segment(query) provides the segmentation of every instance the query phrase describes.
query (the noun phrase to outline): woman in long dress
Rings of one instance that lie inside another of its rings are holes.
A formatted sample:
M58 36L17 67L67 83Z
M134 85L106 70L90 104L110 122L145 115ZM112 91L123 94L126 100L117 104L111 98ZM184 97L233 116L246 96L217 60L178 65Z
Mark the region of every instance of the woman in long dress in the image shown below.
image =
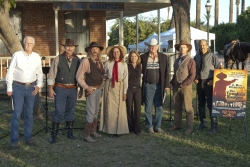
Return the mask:
M127 51L124 46L111 46L106 49L109 60L105 62L104 69L106 78L103 93L101 113L99 130L106 133L110 134L110 137L117 136L121 134L129 134L128 126L126 108L126 100L128 85L128 71L127 64L123 60L125 56Z

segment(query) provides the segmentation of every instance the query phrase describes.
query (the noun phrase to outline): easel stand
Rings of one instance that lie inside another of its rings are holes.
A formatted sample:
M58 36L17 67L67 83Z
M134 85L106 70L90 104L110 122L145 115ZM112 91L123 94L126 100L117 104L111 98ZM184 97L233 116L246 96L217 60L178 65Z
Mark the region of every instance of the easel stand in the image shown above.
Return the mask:
M45 127L44 127L34 134L34 136L40 132L45 129L47 134L49 128L52 129L49 127L48 126L48 106L47 95L48 97L47 92L48 92L47 87L47 75L49 72L50 67L42 67L42 70L45 75L46 79L45 77L46 85L45 83L46 87L45 86L46 90L46 98L45 103L46 101L45 105L44 109L45 107L46 119Z

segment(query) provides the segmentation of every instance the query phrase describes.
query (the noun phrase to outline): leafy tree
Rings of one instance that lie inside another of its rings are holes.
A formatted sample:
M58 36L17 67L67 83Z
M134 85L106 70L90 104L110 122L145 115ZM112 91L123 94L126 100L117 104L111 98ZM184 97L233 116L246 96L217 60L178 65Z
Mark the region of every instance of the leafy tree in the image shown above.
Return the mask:
M250 18L250 7L248 7L246 11L245 9L245 12L241 13L242 14L237 17L237 25L236 23L238 33L238 37L240 41L248 42L249 44L250 40L250 20L249 22Z
M138 41L140 42L146 39L154 33L158 33L158 19L156 18L152 18L140 16L138 20L138 33L139 31L138 38L139 38ZM124 35L124 46L126 46L129 44L135 44L136 42L136 20L132 18L125 18L123 19ZM116 19L114 25L110 28L111 32L108 33L109 37L110 35L109 45L115 45L119 43L119 19ZM166 31L169 26L170 22L170 20L166 20L168 21L162 21L161 26L161 32L162 32Z
M216 37L216 49L219 53L220 50L223 50L224 46L229 43L233 40L237 39L238 37L237 31L237 27L235 23L222 23L217 26L213 27L210 31L210 32L215 33Z

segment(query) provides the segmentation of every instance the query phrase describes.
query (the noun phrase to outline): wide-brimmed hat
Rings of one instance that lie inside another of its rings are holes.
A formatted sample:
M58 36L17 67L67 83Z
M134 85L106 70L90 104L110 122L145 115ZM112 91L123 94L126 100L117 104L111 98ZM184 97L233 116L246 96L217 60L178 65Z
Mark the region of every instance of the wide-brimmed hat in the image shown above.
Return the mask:
M153 46L158 45L158 46L162 44L162 42L158 43L158 41L154 38L152 38L148 44L148 42L144 42L144 44L147 46Z
M222 72L216 75L216 77L220 79L224 79L228 77L227 76L225 73Z
M109 52L114 48L119 48L124 56L127 54L127 50L125 46L113 45L115 46L109 46L106 50L107 55L110 56L111 53Z
M72 39L66 39L65 44L60 44L63 46L74 46L76 47L79 46L74 44L74 40Z
M96 42L91 42L90 46L86 47L85 50L87 53L89 50L90 49L93 47L98 47L101 51L105 48L101 46Z
M178 52L179 50L180 45L186 45L188 47L188 51L186 52L188 52L192 49L192 45L186 41L185 40L181 40L179 44L175 44L175 48Z

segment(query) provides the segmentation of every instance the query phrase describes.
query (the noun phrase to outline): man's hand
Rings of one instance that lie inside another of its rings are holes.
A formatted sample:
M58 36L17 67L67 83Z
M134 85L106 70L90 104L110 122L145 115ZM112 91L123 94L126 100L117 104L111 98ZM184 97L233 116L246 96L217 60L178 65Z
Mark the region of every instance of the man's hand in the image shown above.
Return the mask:
M7 92L7 94L9 97L13 95L11 94L14 92Z
M213 80L209 80L207 83L207 85L212 86L213 84Z
M198 79L195 79L194 82L196 84L198 84L199 80L198 82Z
M56 93L54 91L53 85L49 85L49 97L54 98L55 95L56 97Z
M90 87L89 86L86 90L88 94L89 95L90 95L95 91Z
M39 91L39 87L35 85L34 87L34 91L32 93L33 96L37 96L36 95Z
M165 87L165 91L170 91L170 88L169 87Z
M125 101L127 97L126 94L123 94L123 101Z

